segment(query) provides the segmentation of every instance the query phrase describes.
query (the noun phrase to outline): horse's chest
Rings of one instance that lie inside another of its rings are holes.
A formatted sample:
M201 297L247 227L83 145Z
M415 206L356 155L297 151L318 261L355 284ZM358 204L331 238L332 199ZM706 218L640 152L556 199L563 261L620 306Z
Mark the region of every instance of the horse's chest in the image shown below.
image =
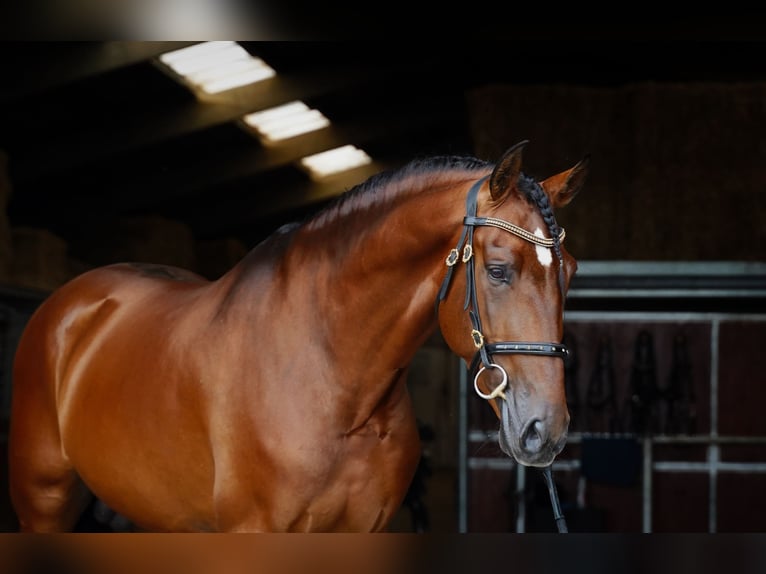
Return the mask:
M361 432L345 438L344 445L337 459L326 467L328 479L318 491L314 499L308 502L304 515L306 525L320 530L371 531L383 530L399 508L411 480L420 454L419 449L413 449L410 441L398 442L388 433L380 437L377 432ZM326 522L320 526L322 518Z

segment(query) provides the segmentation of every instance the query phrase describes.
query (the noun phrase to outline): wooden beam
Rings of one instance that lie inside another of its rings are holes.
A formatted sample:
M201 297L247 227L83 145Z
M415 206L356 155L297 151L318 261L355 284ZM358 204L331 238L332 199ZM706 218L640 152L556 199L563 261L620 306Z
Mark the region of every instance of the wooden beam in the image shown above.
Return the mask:
M0 87L0 104L4 105L16 101L86 79L154 58L165 52L182 48L195 42L166 42L109 41L105 42L3 42L1 59L4 79Z

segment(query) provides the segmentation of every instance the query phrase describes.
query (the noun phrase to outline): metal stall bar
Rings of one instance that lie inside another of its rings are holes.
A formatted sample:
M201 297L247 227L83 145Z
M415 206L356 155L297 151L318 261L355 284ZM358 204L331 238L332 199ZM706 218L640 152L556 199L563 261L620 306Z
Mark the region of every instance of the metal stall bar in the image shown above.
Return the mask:
M459 422L458 451L458 533L467 533L467 522L468 502L467 498L468 486L468 445L469 441L468 434L467 379L467 369L461 360L459 369L458 400L459 404L458 413Z
M718 380L719 358L719 340L720 318L714 317L711 321L711 340L710 344L711 354L710 377L710 435L711 441L708 446L709 478L709 518L708 529L709 533L715 533L717 529L717 480L720 458L720 450L717 442L718 436Z

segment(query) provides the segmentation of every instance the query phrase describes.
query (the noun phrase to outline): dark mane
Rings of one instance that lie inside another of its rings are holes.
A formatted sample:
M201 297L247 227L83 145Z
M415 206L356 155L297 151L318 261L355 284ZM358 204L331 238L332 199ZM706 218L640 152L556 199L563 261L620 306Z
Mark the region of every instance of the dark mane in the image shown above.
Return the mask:
M351 189L346 195L352 195L365 193L370 190L376 190L412 177L431 174L435 172L456 171L476 171L483 170L493 167L491 163L469 156L436 156L427 158L415 159L399 169L385 171L372 176L367 180Z
M308 225L315 224L319 225L332 220L344 213L367 208L375 203L392 197L409 186L402 185L415 179L427 180L431 183L435 180L428 177L446 178L456 172L464 172L485 171L492 168L494 164L473 157L452 155L453 156L435 156L416 159L398 169L384 171L374 175L340 195L307 221Z

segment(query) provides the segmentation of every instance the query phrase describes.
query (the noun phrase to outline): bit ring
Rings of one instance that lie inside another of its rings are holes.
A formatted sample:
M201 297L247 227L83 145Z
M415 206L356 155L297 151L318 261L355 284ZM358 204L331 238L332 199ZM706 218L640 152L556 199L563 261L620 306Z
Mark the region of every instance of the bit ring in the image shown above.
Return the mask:
M504 389L508 386L508 376L506 371L499 365L495 363L491 363L488 367L482 366L476 374L474 378L474 387L477 394L483 399L490 400L500 396L505 399ZM479 390L478 385L478 380L480 376L487 368L496 368L501 371L503 378L502 382L493 390L488 395Z

